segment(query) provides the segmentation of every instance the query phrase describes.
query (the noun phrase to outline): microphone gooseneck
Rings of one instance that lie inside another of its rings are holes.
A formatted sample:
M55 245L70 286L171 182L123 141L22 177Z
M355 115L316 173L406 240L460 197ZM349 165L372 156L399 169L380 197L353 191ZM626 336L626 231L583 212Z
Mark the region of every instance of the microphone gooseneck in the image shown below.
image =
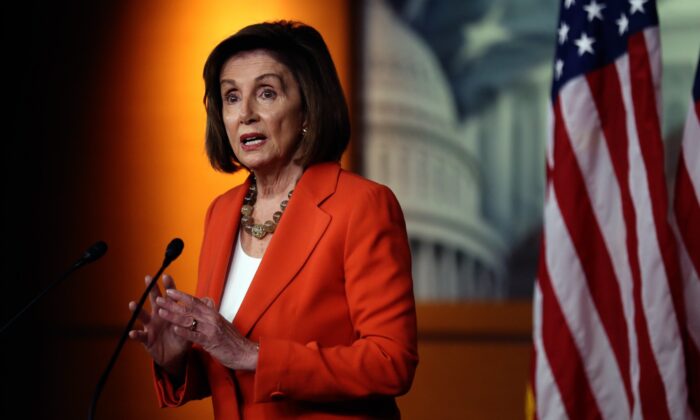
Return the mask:
M153 277L140 298L126 327L123 332L106 368L100 377L96 386L91 402L88 415L88 420L93 420L95 417L97 402L109 376L128 337L129 332L133 327L137 318L145 303L146 299L164 270L180 255L184 247L184 242L179 238L175 238L167 246L163 263L157 272Z
M51 283L36 296L21 310L0 328L0 335L5 331L30 308L58 284L67 278L71 274L79 268L95 261L102 257L107 252L107 244L103 241L99 241L88 248L80 259L79 259L66 271L58 278Z
M95 261L103 256L107 251L107 244L103 241L98 241L87 249L80 260L76 264L83 265Z

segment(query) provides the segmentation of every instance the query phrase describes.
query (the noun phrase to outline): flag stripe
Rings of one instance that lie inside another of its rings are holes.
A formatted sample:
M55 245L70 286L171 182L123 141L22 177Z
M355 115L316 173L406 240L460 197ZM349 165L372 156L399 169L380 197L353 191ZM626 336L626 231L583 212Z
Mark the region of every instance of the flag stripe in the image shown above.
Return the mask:
M696 273L700 272L700 241L697 240L700 238L700 208L693 184L687 169L687 163L688 155L682 153L679 162L676 183L676 189L674 206L676 218L679 225L683 227L680 232L686 252L687 252Z
M659 247L663 260L667 278L678 278L678 265L674 241L670 235L666 217L666 211L668 204L664 177L663 158L664 153L659 120L656 98L654 94L655 88L652 82L650 59L646 46L645 32L641 32L630 36L629 44L630 82L631 99L634 105L628 104L634 115L637 128L638 143L644 163L646 175L647 188L651 197L650 203L653 217L653 226L656 232L658 242L664 245ZM675 285L671 283L672 292ZM651 29L647 31L656 31L656 29Z
M534 342L534 349L533 354L535 358L534 368L535 376L532 381L533 387L533 391L536 404L535 410L532 414L535 419L540 418L539 414L540 410L546 414L547 418L567 419L568 415L563 403L555 378L550 365L547 359L547 354L544 349L542 326L543 313L542 294L540 287L536 284L533 298L533 302L535 310L533 320ZM544 247L540 247L542 252ZM559 323L559 328L563 325Z
M695 383L696 395L700 394L699 384L700 378L700 360L697 355L700 344L700 292L700 195L697 191L700 187L700 101L690 107L687 118L678 166L678 170L675 188L674 212L681 242L681 259L684 282L684 292L686 304L689 334L694 348L695 358L689 358L688 363L693 362L695 369L688 369ZM697 397L696 404L700 404L700 397Z
M557 385L558 394L568 417L573 420L589 418L601 418L597 402L593 395L584 367L581 355L569 328L549 275L545 261L540 261L539 285L542 295L542 319L541 323L543 350L553 377ZM545 406L549 410L544 410L547 418L556 418L556 394L539 392L541 400L549 397L549 404ZM546 232L542 242L542 252L546 255L551 251L545 246L549 239ZM556 207L556 201L552 199L547 207ZM553 196L551 188L548 195Z
M700 164L700 102L690 106L685 127L677 175L674 208L677 221L682 228L680 232L683 238L683 243L693 264L696 273L700 273L700 223Z
M580 351L588 356L583 361L601 410L606 414L628 417L631 404L631 390L625 373L629 365L628 333L619 290L610 258L587 193L584 180L569 135L570 129L562 114L561 103L557 101L554 107L555 120L554 165L552 180L561 216L555 215L545 217L561 217L565 226L554 243L558 243L557 250L562 250L564 241L571 241L574 252L572 258L563 258L559 251L558 259L569 262L563 270L555 270L552 264L548 264L556 291ZM574 275L574 266L581 271L579 275ZM626 401L628 405L622 408L619 401ZM566 109L567 114L579 111ZM593 141L584 137L581 141Z
M659 369L666 391L665 399L666 407L660 407L663 401L652 387L646 388L644 380L640 385L643 395L656 395L654 399L642 398L643 408L668 411L673 418L685 418L687 411L687 390L685 382L685 366L683 350L687 339L684 304L681 287L680 270L676 245L667 218L668 201L663 166L663 148L658 111L657 88L659 81L654 79L653 68L661 61L658 40L658 27L631 35L629 39L630 92L623 91L623 95L629 94L632 100L626 103L637 127L636 134L631 140L630 156L641 155L641 162L633 167L633 182L639 182L636 188L632 187L633 195L638 192L638 197L634 197L638 211L638 232L647 232L648 240L640 242L640 260L642 264L642 309L646 314L655 361L665 369ZM655 381L655 371L649 369L650 381ZM643 368L649 365L641 359ZM637 163L638 159L631 159L631 163Z
M638 353L640 368L638 375L640 400L643 413L645 418L669 418L665 395L666 391L653 350L648 317L645 312L643 278L654 278L657 274L649 274L648 261L659 261L660 257L654 241L649 241L648 236L653 235L653 228L639 228L642 223L652 224L650 212L650 198L646 181L646 169L640 155L638 131L634 117L635 105L631 100L630 66L629 57L625 56L616 61L616 69L621 81L617 91L618 97L623 103L626 132L625 149L619 152L624 155L618 158L626 162L624 188L630 208L625 214L628 227L628 247L634 284L633 297L635 304L635 318L634 323L638 341ZM647 237L647 240L640 244L638 237ZM642 260L648 262L644 267L640 261L640 253ZM646 247L652 251L641 252Z
M675 221L678 227L682 225L683 229L676 228L680 244L681 267L684 281L684 295L687 313L687 322L689 339L687 344L686 359L688 375L688 392L691 397L689 402L697 417L700 413L700 290L700 281L698 268L690 253L691 248L698 252L698 245L700 241L698 219L700 215L700 207L691 185L692 181L686 167L686 155L683 149L679 161L676 185L674 208ZM685 137L684 142L690 138Z
M688 113L683 139L682 149L686 163L686 168L693 182L693 186L696 199L700 199L700 110L700 101L692 105Z
M627 125L627 113L622 95L622 88L618 71L622 72L622 80L628 80L624 77L628 67L628 57L625 55L616 61L616 66L608 66L588 74L587 79L593 92L607 143L615 168L615 172L621 191L627 243L626 248L627 252L623 252L622 247L617 249L616 253L626 255L631 273L633 285L628 291L629 295L634 301L634 307L628 321L635 327L630 332L630 340L633 344L633 355L629 375L636 384L640 381L645 385L635 389L635 401L643 401L642 408L645 418L668 418L669 414L665 404L665 389L660 376L659 369L654 357L641 297L642 287L638 249L638 237L636 227L637 218L631 194L629 176L630 165L628 160L629 140ZM631 126L631 133L637 131ZM635 406L635 410L639 410L640 406Z
M607 77L616 76L614 67L607 66L602 69L591 73L587 78L576 79L562 89L560 95L568 133L579 133L579 139L571 142L594 214L605 244L604 248L590 247L591 251L605 253L611 260L614 272L612 277L603 281L612 283L617 282L620 289L620 300L624 318L623 329L615 334L618 339L625 342L629 357L627 361L621 361L619 368L624 382L628 403L633 410L638 397L632 387L633 378L638 377L637 334L633 326L634 312L634 303L632 299L632 275L626 250L625 235L619 234L629 229L627 215L631 207L629 203L629 194L623 195L629 190L621 188L621 174L626 174L626 158L620 159L621 147L626 147L626 134L624 119L618 121L610 116L625 115L621 99L615 103L616 107L602 102L602 96L611 94L611 87L605 81ZM606 288L595 286L599 290L607 293ZM636 236L631 235L634 240L636 244Z
M674 206L675 225L680 251L684 298L685 298L688 335L686 346L687 379L690 405L696 416L700 417L700 252L700 206L698 202L700 198L700 56L699 54L692 97L696 103L691 103L687 116L677 173Z

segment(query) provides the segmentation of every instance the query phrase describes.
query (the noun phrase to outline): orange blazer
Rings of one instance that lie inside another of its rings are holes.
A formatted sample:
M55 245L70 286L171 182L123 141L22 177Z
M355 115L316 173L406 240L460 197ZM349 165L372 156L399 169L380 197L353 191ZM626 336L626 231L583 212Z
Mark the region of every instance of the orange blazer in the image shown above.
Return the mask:
M412 283L410 253L403 214L395 197L388 188L341 169L337 163L326 163L309 166L298 183L233 323L239 332L260 345L257 371L233 371L223 366L196 345L189 354L184 384L176 388L158 368L154 369L157 394L161 406L176 406L211 395L216 419L268 419L301 418L325 419L400 418L394 397L406 393L411 385L417 363L416 320ZM250 180L214 199L207 212L196 295L200 297L210 296L219 306L239 226L240 209Z

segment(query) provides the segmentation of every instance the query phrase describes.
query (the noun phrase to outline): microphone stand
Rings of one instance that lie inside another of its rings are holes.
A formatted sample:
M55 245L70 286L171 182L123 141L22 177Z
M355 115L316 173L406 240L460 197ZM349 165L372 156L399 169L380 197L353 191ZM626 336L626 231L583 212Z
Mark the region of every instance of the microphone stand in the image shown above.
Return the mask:
M91 420L95 419L96 408L98 400L110 373L113 368L133 326L150 292L156 284L158 279L173 260L177 258L180 254L184 245L181 239L175 238L168 246L164 260L160 268L150 282L139 300L127 325L122 334L105 370L100 377L91 401L88 415L88 419Z
M88 248L82 257L74 263L72 267L66 271L57 279L52 282L35 297L21 310L0 328L0 335L4 332L31 307L48 293L52 289L68 277L74 272L80 268L102 257L107 252L107 246L105 242L100 241Z

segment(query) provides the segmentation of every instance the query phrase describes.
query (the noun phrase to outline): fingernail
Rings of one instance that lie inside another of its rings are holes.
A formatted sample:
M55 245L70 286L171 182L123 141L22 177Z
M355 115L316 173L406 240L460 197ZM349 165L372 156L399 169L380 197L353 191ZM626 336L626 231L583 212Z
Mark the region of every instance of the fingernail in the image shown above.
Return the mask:
M161 308L160 310L159 308L159 312L158 312L160 316L167 316L168 314L168 312L166 310Z
M175 291L172 289L166 289L166 294L168 294L170 296L175 294Z
M159 296L159 297L156 298L156 302L159 304L165 304L165 302L166 302L164 298Z

